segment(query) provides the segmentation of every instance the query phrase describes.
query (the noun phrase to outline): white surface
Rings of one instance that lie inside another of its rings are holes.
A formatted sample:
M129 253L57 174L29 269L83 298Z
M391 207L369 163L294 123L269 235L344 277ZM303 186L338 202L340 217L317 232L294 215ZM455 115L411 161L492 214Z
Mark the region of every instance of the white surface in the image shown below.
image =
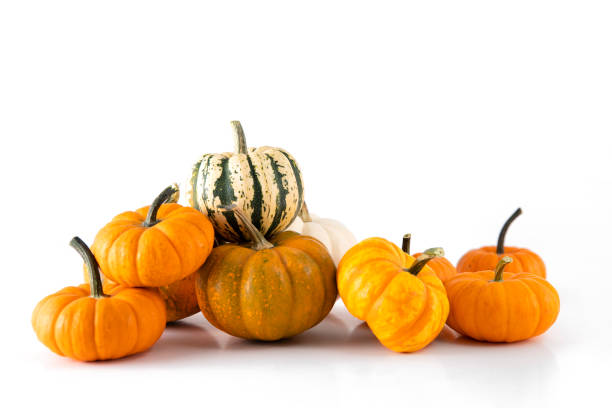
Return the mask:
M146 406L230 406L248 402L256 406L426 406L446 404L484 406L610 405L609 388L611 322L609 295L612 277L609 261L612 199L612 98L611 7L609 1L512 1L342 2L310 1L299 6L278 2L39 1L0 2L0 162L3 186L0 267L3 272L2 304L3 399L12 405L115 406L147 402ZM323 324L295 339L275 344L256 344L229 338L210 327L200 315L169 329L149 352L128 359L102 364L82 364L55 356L37 341L29 323L31 311L41 297L82 279L80 261L67 242L76 234L90 243L99 228L119 212L148 204L168 183L185 180L192 164L202 153L232 150L229 120L241 119L250 145L283 146L295 156L303 169L308 206L319 215L339 219L360 239L377 234L399 242L403 233L412 232L414 250L443 245L453 263L469 248L493 243L504 220L520 205L524 212L509 231L507 244L531 247L543 257L562 300L559 321L544 336L515 345L488 345L444 336L420 352L403 356L386 350L338 304Z

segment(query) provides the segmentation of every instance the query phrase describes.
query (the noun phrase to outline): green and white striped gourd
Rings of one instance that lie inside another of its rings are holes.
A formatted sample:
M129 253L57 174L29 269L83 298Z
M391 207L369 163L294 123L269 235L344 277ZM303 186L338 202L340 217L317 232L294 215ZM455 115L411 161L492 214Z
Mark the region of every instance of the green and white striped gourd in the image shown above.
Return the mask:
M235 153L206 154L193 166L192 173L186 189L189 205L208 215L212 222L216 232L223 239L232 242L241 242L248 241L250 236L247 229L233 213L222 208L234 205L239 207L255 227L267 237L271 236L286 229L296 217L300 210L303 202L303 182L301 172L295 159L283 149L271 147L247 148L245 137L240 122L234 120L231 124L234 132L235 146Z

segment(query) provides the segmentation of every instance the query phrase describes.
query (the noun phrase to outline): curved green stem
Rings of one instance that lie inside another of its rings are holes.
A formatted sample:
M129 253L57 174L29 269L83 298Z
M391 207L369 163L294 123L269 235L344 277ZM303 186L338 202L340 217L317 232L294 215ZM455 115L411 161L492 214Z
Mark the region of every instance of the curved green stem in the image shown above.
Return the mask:
M243 129L239 121L231 121L230 123L232 127L234 135L234 146L235 146L234 150L236 154L244 154L248 153L247 147L246 140Z
M409 269L405 270L415 276L417 276L422 269L431 259L444 256L444 250L439 247L431 248L424 251L415 261Z
M145 227L150 227L154 225L159 222L157 219L157 214L162 204L168 202L176 202L176 198L179 192L178 185L175 183L162 191L155 199L151 205L147 214L144 224Z
M251 237L251 241L253 244L251 248L258 251L260 250L272 248L275 246L265 239L264 235L256 228L244 213L241 209L234 204L220 208L228 211L232 211L234 214L242 223L246 228L248 232Z
M505 256L499 260L497 265L496 266L495 271L495 275L493 281L495 282L499 282L503 280L503 271L507 264L512 263L513 259L509 256Z
M402 247L402 251L408 254L410 254L410 247L411 235L412 234L408 233L403 236Z
M504 243L506 234L508 229L510 225L518 216L522 214L521 208L518 208L510 217L505 223L502 228L499 235L498 239L496 251L498 255L504 254Z
M102 298L107 296L103 292L102 282L101 280L98 263L95 257L85 242L78 237L73 237L69 244L79 253L86 265L89 278L90 290L90 296L94 298Z
M308 210L307 206L305 201L303 201L302 206L300 210L299 216L302 220L304 222L311 222L313 221Z

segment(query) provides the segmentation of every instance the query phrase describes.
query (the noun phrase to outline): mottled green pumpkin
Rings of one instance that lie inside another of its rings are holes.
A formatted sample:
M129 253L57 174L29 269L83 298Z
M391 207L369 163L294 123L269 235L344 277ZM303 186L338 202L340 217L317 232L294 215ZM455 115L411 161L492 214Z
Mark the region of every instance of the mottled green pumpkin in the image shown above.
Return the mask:
M337 296L335 267L330 255L324 245L314 238L287 231L277 235L268 242L255 228L250 226L255 233L253 243L248 246L227 244L214 248L207 261L197 273L196 282L196 293L199 305L204 315L212 325L234 336L244 338L271 341L296 335L316 325L330 312Z
M303 200L303 182L299 166L293 157L283 149L271 147L247 148L244 134L239 121L231 122L234 130L235 153L206 154L193 166L191 176L186 186L187 198L191 206L208 215L218 235L226 241L235 242L243 242L249 239L247 227L230 211L224 211L221 207L234 205L241 209L250 221L264 236L269 237L286 229L296 217L300 210Z

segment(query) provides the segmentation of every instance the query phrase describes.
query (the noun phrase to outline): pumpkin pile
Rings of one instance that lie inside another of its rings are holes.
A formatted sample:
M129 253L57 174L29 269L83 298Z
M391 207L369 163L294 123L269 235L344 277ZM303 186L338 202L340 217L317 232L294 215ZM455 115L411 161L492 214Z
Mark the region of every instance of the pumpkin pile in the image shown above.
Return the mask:
M189 206L178 205L179 189L175 183L162 191L149 206L117 215L98 232L90 248L76 236L70 243L83 258L85 284L67 287L41 300L32 313L32 326L40 341L55 353L83 361L115 359L148 350L161 335L167 323L201 312L214 327L231 335L252 340L273 341L298 335L321 322L330 312L339 294L349 312L366 323L383 346L398 352L416 352L432 342L446 324L465 336L488 342L517 342L543 333L554 323L559 311L559 295L547 280L542 258L527 249L504 246L506 231L522 210L518 209L502 227L496 248L487 246L465 253L455 268L439 247L410 255L410 233L404 236L401 249L385 238L369 238L358 243L353 235L342 223L310 214L305 203L303 177L296 160L284 149L268 147L248 148L241 123L233 121L234 153L206 154L193 166L185 191Z

